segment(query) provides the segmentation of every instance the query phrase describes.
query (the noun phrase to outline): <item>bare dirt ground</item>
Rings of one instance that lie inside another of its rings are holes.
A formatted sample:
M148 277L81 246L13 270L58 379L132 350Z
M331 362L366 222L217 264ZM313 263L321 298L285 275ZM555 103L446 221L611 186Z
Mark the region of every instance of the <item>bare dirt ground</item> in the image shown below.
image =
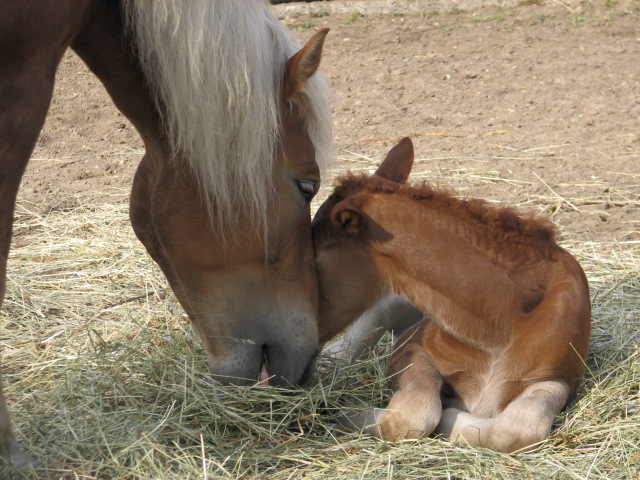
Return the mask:
M549 1L511 1L485 0L443 1L337 0L329 2L291 3L274 7L279 17L303 40L322 27L331 27L321 68L335 90L335 134L340 156L318 201L324 200L334 173L350 169L372 169L399 136L414 135L418 160L414 176L455 188L461 194L526 205L549 214L563 227L565 238L579 242L600 241L635 249L640 242L640 5L637 0ZM74 54L68 52L60 68L51 109L22 185L18 208L40 212L83 204L126 202L132 177L143 150L136 132L111 103L102 86Z

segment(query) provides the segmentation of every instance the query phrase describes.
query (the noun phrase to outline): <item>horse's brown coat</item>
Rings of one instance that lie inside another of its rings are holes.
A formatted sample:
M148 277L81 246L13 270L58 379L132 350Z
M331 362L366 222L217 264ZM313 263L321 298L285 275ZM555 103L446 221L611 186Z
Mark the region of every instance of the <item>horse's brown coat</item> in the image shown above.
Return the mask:
M243 384L255 382L268 371L272 384L285 386L304 383L310 375L318 349L317 314L317 284L312 246L309 202L321 181L316 152L305 114L310 101L304 87L318 68L327 28L315 34L299 52L288 59L277 57L273 65L282 65L281 79L266 79L283 87L275 93L280 108L274 165L263 183L270 186L263 231L255 226L251 213L236 207L233 219L215 218L199 188L200 183L185 158L177 158L158 110L159 101L144 77L131 33L125 31L122 8L124 0L0 0L0 215L0 302L4 295L7 259L11 240L14 204L20 181L44 121L51 98L55 73L63 53L71 46L103 83L114 103L134 125L144 141L146 152L136 173L131 198L131 221L136 234L162 269L203 341L212 374L220 381ZM16 443L0 387L0 461L7 459L16 466L28 461ZM267 2L254 0L251 13L261 11L267 19ZM256 24L252 28L262 28L274 36L273 25ZM235 2L219 2L220 8L234 8ZM224 58L225 69L236 59ZM222 95L226 92L206 92L210 95ZM181 1L168 6L180 8ZM235 192L240 199L245 192Z
M414 158L410 139L405 139L391 151L374 176L345 176L314 219L314 238L320 284L321 340L326 341L388 291L405 296L430 317L404 333L398 340L389 367L394 394L387 408L369 419L369 432L391 439L419 437L437 431L451 438L502 451L515 451L547 438L555 415L575 397L583 375L590 334L590 304L587 280L576 259L555 243L555 229L549 221L529 215L520 215L514 209L494 207L480 200L461 200L427 185L404 185Z

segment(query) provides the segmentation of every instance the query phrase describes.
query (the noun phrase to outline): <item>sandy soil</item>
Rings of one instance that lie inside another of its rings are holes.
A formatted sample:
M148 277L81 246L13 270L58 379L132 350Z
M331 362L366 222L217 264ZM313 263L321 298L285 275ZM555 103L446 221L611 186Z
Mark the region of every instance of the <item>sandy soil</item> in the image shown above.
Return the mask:
M340 149L338 161L319 199L324 199L332 176L346 169L372 169L399 136L414 135L418 159L414 175L457 189L462 194L530 206L551 215L563 228L566 239L579 242L600 241L617 243L624 248L637 248L640 238L640 5L634 0L555 1L443 0L401 0L335 1L328 2L290 3L274 7L278 15L303 41L320 27L331 26L322 67L335 91L335 136ZM143 150L136 132L111 103L102 86L74 54L68 52L60 68L51 109L22 185L18 208L41 212L82 204L126 202L132 177Z

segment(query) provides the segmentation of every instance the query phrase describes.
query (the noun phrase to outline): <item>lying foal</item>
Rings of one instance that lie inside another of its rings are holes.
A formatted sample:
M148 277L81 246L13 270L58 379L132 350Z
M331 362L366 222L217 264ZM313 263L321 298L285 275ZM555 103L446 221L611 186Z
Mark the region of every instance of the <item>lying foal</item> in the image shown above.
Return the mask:
M321 334L325 342L389 291L406 297L430 316L399 337L388 369L394 393L387 408L369 415L367 431L389 440L423 437L434 432L474 445L509 453L544 440L550 433L554 417L576 396L584 370L590 335L590 304L587 279L577 261L554 242L554 228L549 221L531 216L521 216L511 209L494 207L480 200L461 200L425 185L405 185L413 162L413 147L410 139L403 139L390 152L373 177L351 175L343 178L314 218L314 238L320 287Z

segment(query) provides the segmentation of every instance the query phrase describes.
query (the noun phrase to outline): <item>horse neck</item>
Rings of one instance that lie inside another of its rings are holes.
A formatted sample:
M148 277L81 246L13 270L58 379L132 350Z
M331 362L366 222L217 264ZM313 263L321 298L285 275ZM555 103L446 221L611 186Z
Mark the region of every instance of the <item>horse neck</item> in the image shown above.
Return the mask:
M520 269L514 260L502 256L486 232L468 220L453 216L449 212L430 207L419 201L402 199L396 202L386 197L373 218L382 217L378 223L394 238L374 244L382 277L388 279L390 290L407 297L419 308L456 336L478 346L488 348L507 340L512 320L539 297L538 284L526 273L532 265Z

